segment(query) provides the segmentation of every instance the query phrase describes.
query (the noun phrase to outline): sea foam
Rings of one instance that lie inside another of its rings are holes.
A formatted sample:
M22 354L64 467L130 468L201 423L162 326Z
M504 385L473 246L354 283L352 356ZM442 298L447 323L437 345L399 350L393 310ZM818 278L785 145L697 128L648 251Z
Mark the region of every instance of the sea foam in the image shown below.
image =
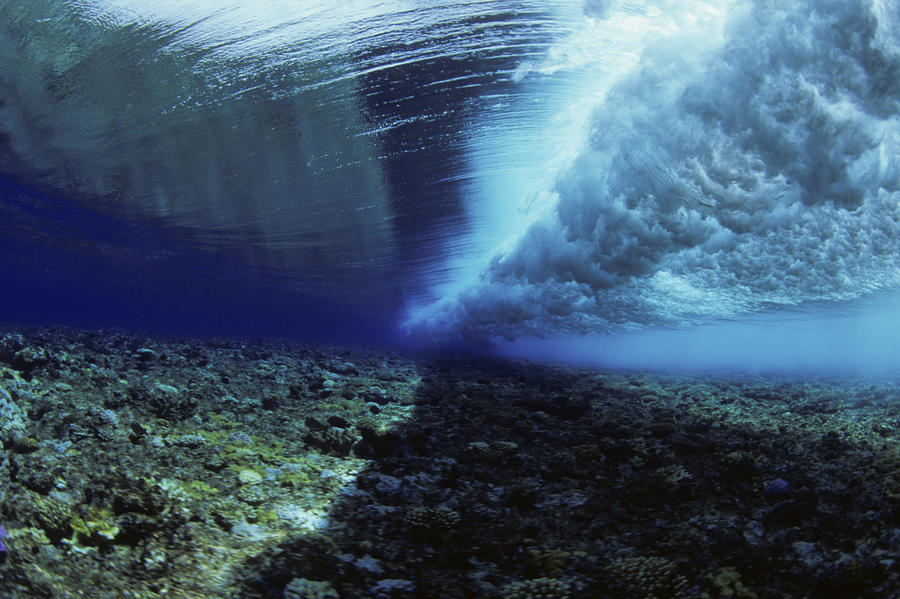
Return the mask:
M895 34L897 7L861 0L846 2L812 0L800 3L752 2L643 5L647 23L657 24L631 69L605 93L595 96L587 131L571 132L586 139L579 152L562 166L544 195L554 197L552 206L482 260L477 276L460 282L435 304L414 310L406 326L419 336L483 338L612 331L657 325L677 325L730 318L772 307L854 298L900 282L898 179L900 57ZM586 10L585 23L615 18L625 7ZM520 201L500 196L494 202Z

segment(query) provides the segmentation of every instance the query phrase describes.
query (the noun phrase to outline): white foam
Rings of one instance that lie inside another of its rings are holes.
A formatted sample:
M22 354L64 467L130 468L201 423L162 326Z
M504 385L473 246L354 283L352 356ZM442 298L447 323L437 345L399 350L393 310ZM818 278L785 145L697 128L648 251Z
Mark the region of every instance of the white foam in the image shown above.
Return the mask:
M461 283L434 305L412 314L408 326L423 337L514 337L523 335L617 330L644 326L694 323L735 316L773 306L857 297L878 288L900 283L900 215L898 190L900 123L900 87L895 76L900 67L896 41L883 21L898 14L863 0L845 3L812 0L802 3L647 3L644 14L657 14L653 30L632 69L603 94L590 96L595 102L588 129L590 134L577 156L563 164L545 195L557 202L482 261L477 277ZM598 11L620 16L623 9Z

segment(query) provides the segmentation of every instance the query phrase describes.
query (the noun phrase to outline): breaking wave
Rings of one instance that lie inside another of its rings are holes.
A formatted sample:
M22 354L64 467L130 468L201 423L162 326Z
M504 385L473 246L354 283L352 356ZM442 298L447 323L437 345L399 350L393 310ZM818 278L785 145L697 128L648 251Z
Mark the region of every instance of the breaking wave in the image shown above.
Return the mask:
M610 74L606 53L562 53L586 79L595 71L599 86L572 85L572 92L591 92L580 100L590 105L582 130L569 133L578 143L545 189L533 189L530 197L507 197L506 202L533 203L527 226L495 247L475 276L462 280L439 301L413 310L406 325L418 336L486 338L620 330L651 325L676 325L728 318L773 307L853 298L900 282L900 198L897 179L900 172L900 59L896 2L813 0L790 4L762 1L724 3L594 3L579 31L559 43L564 45L628 26L633 60L626 72ZM535 77L555 68L549 61L560 59L552 52L546 62L531 67Z

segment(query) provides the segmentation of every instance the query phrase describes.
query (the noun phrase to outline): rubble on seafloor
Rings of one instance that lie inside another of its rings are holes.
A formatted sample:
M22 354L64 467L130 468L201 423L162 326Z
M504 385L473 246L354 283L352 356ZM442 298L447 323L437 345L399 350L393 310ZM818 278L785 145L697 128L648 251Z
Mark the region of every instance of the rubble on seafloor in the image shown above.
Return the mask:
M405 355L391 350L310 346L283 342L164 339L121 332L50 329L5 330L0 336L0 523L7 534L0 544L0 596L11 599L60 598L376 598L746 598L887 597L900 595L900 393L891 381L644 374L442 356Z

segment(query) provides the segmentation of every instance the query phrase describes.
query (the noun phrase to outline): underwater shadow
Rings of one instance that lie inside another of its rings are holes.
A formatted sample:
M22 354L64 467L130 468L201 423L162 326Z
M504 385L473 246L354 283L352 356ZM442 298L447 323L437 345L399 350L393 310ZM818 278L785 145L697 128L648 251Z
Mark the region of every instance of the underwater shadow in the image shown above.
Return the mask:
M476 360L445 358L418 361L416 389L409 400L369 395L366 413L353 421L333 413L323 434L310 433L306 440L323 452L364 457L369 463L334 501L324 529L292 538L249 559L234 573L240 599L324 597L356 598L595 597L779 597L800 592L808 597L882 597L899 589L900 574L893 556L900 516L894 496L900 485L894 474L900 455L890 442L900 418L896 391L875 386L764 379L680 378L552 367L480 358ZM412 405L409 419L389 427L377 416Z

